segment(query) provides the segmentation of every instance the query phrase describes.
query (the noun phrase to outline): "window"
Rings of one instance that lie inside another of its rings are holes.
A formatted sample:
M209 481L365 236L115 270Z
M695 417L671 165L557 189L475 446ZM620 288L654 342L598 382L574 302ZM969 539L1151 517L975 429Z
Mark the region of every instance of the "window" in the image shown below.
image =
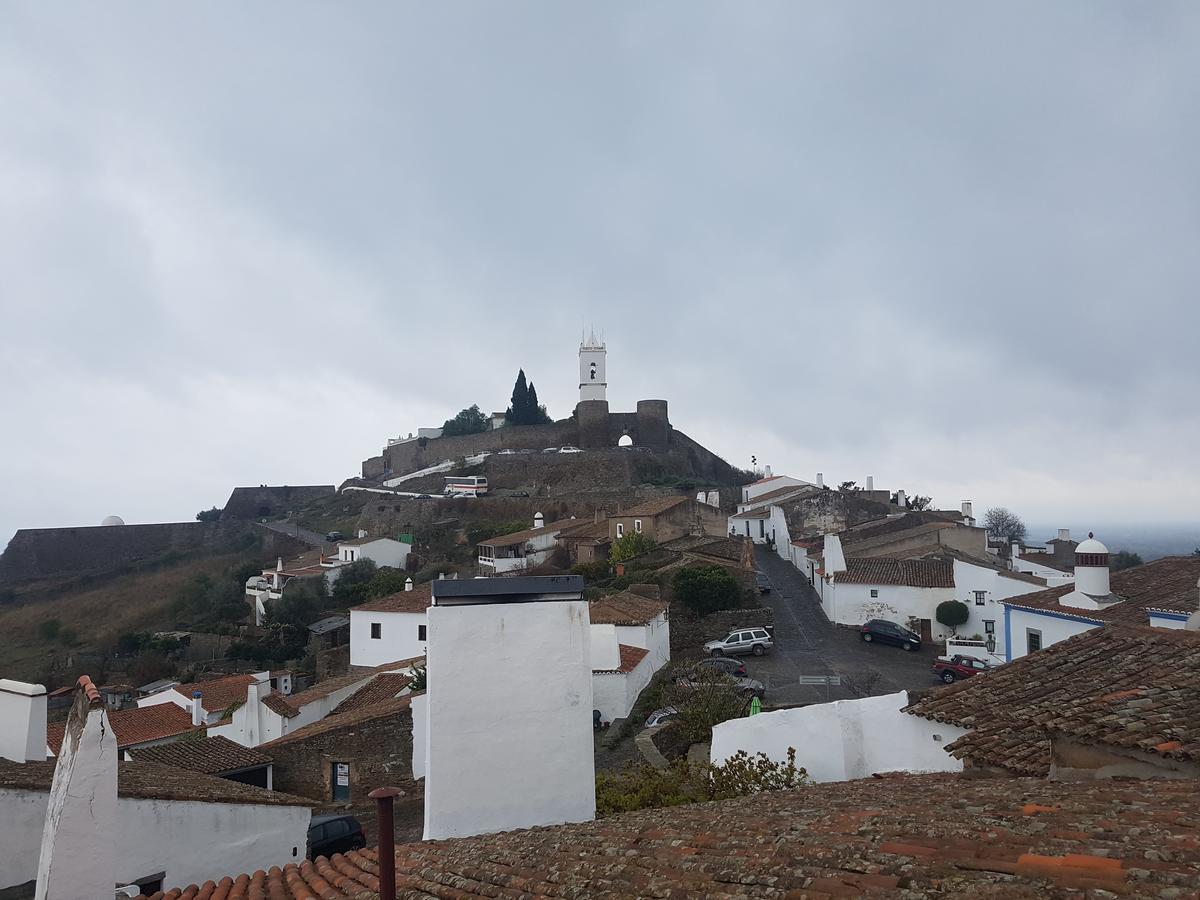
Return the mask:
M642 533L642 520L636 519L634 523L634 529L636 533Z
M1042 636L1040 630L1027 629L1027 652L1032 653L1038 651L1042 648Z
M984 620L985 632L987 634L995 634L995 620Z
M623 523L617 523L616 528L616 533L618 540L624 536L624 530Z
M418 640L423 642L427 640L427 626L423 624L418 626Z
M974 593L975 605L980 606L985 605L987 591L977 590Z
M760 537L765 537L765 520L759 519L758 521L759 527Z
M370 627L372 639L381 639L381 623L377 622L373 622Z
M870 597L873 598L878 598L879 594L878 590L876 589L871 589L870 592Z

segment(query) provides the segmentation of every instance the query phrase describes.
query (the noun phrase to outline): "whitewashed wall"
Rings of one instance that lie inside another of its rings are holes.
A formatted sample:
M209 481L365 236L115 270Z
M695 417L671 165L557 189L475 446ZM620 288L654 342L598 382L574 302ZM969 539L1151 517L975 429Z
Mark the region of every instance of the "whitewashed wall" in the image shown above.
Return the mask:
M436 839L593 819L595 811L594 759L588 603L580 600L431 608L428 665L428 719L425 791L425 839Z
M848 584L835 582L826 586L821 600L828 617L839 624L860 625L873 618L886 619L907 627L909 617L930 619L934 640L950 632L936 621L935 613L937 605L945 600L954 599L954 588L921 588L908 586ZM869 592L877 589L879 596L873 599Z
M0 679L0 757L17 762L38 761L46 759L47 740L46 733L47 711L47 698L44 686L4 679Z
M1187 616L1181 617L1174 615L1159 614L1149 613L1149 624L1156 627L1171 629L1184 629L1187 622Z
M630 673L610 672L597 672L592 675L593 698L593 709L600 710L603 721L611 722L629 716L640 694L648 684L655 670L651 664L651 658L649 654Z
M1012 660L1027 654L1027 629L1033 629L1041 632L1041 647L1045 648L1073 636L1098 626L1097 623L1038 614L1026 610L1010 607L1008 628L1010 632L1006 655Z
M410 705L413 724L412 739L412 756L413 778L418 779L424 779L426 772L426 759L428 720L427 694L422 694L413 698Z
M350 647L350 665L372 667L425 655L427 642L419 640L419 627L428 623L425 613L406 613L351 610ZM379 623L381 627L381 639L371 639L371 623Z
M945 746L965 734L967 730L900 712L908 702L906 691L894 694L822 704L755 715L725 722L713 728L710 759L720 764L742 749L751 755L762 752L775 761L786 761L788 747L796 748L796 766L805 768L815 782L841 781L867 777L876 772L897 771L924 772L961 772L962 763L944 751Z
M618 643L648 649L653 669L656 671L670 661L670 645L669 622L664 614L660 614L647 624L634 626L616 626L616 636Z
M986 621L992 620L995 624L997 654L1003 656L1005 652L1004 637L1004 607L1000 601L1012 597L1043 591L1045 587L1008 576L990 567L976 565L955 559L953 565L956 598L968 606L970 616L967 622L958 629L959 636L969 637L977 633L986 637ZM976 605L974 591L984 591L986 595L983 606Z
M406 543L389 539L382 539L358 546L358 559L371 559L379 566L385 566L401 569L405 567L411 547Z
M115 833L113 862L117 882L125 883L165 870L164 889L179 887L303 860L310 814L308 807L149 800L119 797L115 808L119 827ZM0 789L0 816L4 836L0 843L0 889L36 879L40 844L49 795L43 791Z
M1046 566L1040 565L1018 557L1014 561L1014 570L1046 579L1049 587L1054 587L1074 583L1074 575Z

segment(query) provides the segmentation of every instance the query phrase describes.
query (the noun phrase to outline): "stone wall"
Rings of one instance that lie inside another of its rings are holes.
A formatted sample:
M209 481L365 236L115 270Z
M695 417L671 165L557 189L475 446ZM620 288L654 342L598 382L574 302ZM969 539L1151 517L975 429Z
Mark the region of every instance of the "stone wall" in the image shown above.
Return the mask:
M698 617L680 603L674 601L671 605L670 640L672 651L695 650L701 649L706 641L725 637L733 628L760 625L774 625L774 615L771 609L763 607L755 607L721 611Z
M234 488L222 512L222 518L258 519L282 517L316 499L336 494L336 489L332 484L311 486L267 486Z
M475 455L484 450L495 451L503 449L540 449L550 446L560 446L578 443L577 429L573 418L545 425L509 426L476 434L426 439L419 438L390 446L380 456L363 462L363 478L379 477L387 471L396 476L415 471L452 459Z
M391 785L403 787L412 780L412 714L407 707L392 714L316 733L308 737L284 738L262 748L274 760L273 789L327 802L332 799L332 768L335 763L348 763L350 773L350 803L366 802L367 794L376 787Z
M212 523L193 522L70 528L22 529L15 534L0 559L0 584L27 582L42 579L119 574L144 565L164 563L174 555L206 555L244 549L265 555L294 555L308 548L293 538L276 533L250 522L234 520Z

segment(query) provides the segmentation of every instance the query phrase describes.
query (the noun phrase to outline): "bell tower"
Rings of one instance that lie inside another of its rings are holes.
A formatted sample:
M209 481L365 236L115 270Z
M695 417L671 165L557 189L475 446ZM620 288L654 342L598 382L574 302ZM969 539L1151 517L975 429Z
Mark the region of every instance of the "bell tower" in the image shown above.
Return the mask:
M606 350L604 342L597 339L593 328L585 339L581 339L579 351L579 379L580 401L606 400Z

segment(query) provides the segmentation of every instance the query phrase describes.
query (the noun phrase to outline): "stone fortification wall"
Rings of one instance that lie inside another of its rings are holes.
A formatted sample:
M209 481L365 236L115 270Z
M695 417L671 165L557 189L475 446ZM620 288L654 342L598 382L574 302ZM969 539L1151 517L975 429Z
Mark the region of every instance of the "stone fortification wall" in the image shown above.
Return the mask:
M693 650L701 649L706 641L723 638L734 628L761 625L774 625L774 615L772 609L760 607L720 611L699 618L677 602L673 602L670 611L670 642L672 651Z
M388 447L381 456L371 458L363 462L363 478L376 480L388 473L400 475L438 464L445 460L475 455L484 450L495 451L503 449L540 449L550 446L560 446L578 443L578 432L574 418L545 425L509 426L476 434L428 439L419 438Z
M222 518L258 519L283 517L318 498L336 494L336 488L332 485L304 486L267 486L234 488L222 512Z
M258 547L261 540L264 555L278 553L291 555L307 548L289 537L275 533L249 522L232 520L212 523L193 522L69 528L21 529L13 537L0 559L0 583L8 584L42 579L115 574L141 564L154 563L170 553L184 554L228 552L240 548Z

